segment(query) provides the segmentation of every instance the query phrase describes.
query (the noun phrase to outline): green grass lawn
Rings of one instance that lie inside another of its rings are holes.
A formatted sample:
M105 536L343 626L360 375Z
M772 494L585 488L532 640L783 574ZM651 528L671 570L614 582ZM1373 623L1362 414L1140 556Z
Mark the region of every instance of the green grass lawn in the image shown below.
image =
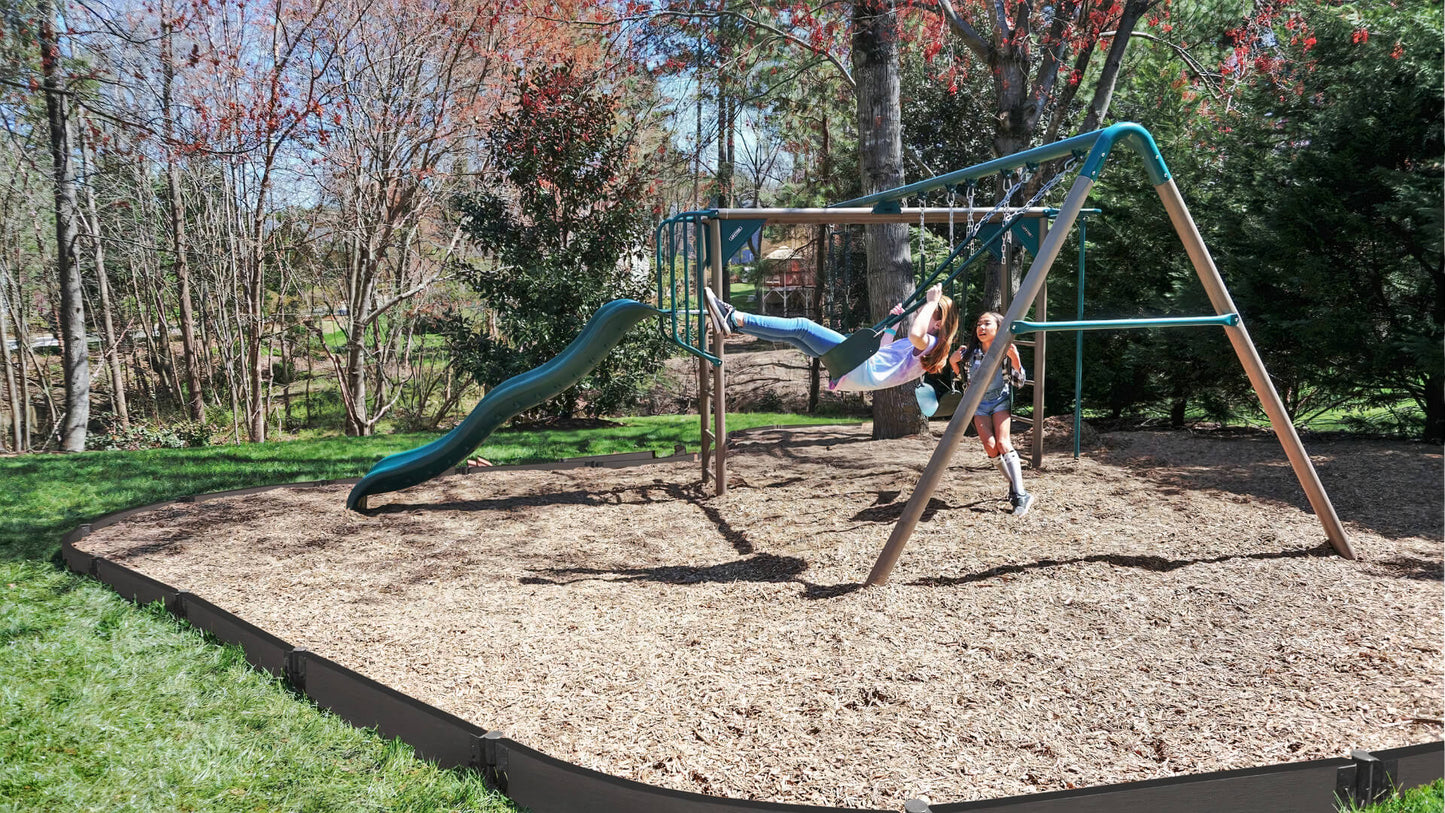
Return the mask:
M0 682L0 810L185 811L369 811L516 810L469 772L443 770L416 758L409 747L348 726L290 691L282 682L247 666L238 647L222 645L156 607L136 608L99 583L64 571L58 559L59 538L76 525L103 513L186 495L255 485L358 476L383 455L416 447L436 435L393 435L370 438L336 438L226 447L0 458ZM498 465L645 449L669 455L677 443L696 450L697 416L622 419L623 427L545 432L498 432L478 452ZM1376 813L1442 811L1438 784L1371 809ZM845 419L767 414L733 414L728 425L734 430L779 424L835 423Z
M758 311L757 296L757 288L752 282L731 282L729 288L730 303L741 310L748 311Z
M1431 784L1423 787L1406 790L1369 807L1363 808L1349 808L1350 813L1440 813L1445 807L1445 781L1438 780Z
M102 585L63 570L58 557L60 538L75 525L104 513L186 495L257 485L359 476L381 456L421 445L436 435L393 435L205 448L26 456L0 459L0 678L0 811L138 811L515 810L506 799L488 791L475 773L443 770L416 758L410 748L353 728L292 693L278 680L248 667L238 648L220 644L157 608L136 608ZM498 431L478 452L494 463L504 464L643 450L671 454L676 443L697 450L698 417L622 418L623 427L553 432ZM841 419L769 414L729 415L730 430L786 423L836 423Z

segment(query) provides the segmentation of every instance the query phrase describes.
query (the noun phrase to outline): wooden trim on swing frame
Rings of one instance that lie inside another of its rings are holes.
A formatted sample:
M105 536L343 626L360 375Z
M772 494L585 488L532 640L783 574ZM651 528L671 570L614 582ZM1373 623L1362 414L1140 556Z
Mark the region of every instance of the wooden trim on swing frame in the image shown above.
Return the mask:
M959 405L867 579L866 586L884 586L938 486L963 435L984 395L984 383L998 373L1012 339L1011 323L1021 318L1043 287L1047 275L1095 182L1083 171L1075 181L1016 296L1008 308L996 339L982 362L983 374L968 385ZM1253 344L1242 322L1225 328L1246 373L1334 550L1345 559L1356 559L1352 547ZM1167 176L1155 187L1218 314L1238 313L1173 181Z

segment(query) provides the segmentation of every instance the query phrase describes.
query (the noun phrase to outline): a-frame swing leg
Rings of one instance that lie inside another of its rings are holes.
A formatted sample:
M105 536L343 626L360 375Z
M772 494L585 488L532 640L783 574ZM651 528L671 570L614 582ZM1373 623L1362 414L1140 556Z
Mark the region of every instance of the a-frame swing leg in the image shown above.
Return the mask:
M996 339L982 361L982 374L975 376L967 387L932 456L867 580L868 586L879 586L885 583L943 476L983 397L986 382L992 381L1000 368L1012 339L1011 325L1030 308L1043 285L1048 271L1060 252L1064 240L1088 197L1094 181L1081 173L1074 182L1056 217L1054 227L1049 231L1005 315Z
M1340 556L1352 560L1356 558L1342 525L1244 325L1242 320L1224 329L1261 403L1301 485L1333 548ZM1156 189L1178 233L1217 314L1237 313L1236 308L1173 180L1169 179L1158 185Z
M999 369L1012 336L1010 328L1043 285L1046 274L1062 248L1063 237L1073 226L1094 182L1082 173L1075 181L1054 223L1006 315L996 340L981 363L984 373L968 386L933 455L868 578L868 586L884 585L935 491L969 422L964 416L972 416L982 399L984 382L992 379ZM1242 321L1225 329L1310 502L1334 550L1346 559L1356 558L1342 527ZM1238 313L1172 179L1155 186L1218 315Z

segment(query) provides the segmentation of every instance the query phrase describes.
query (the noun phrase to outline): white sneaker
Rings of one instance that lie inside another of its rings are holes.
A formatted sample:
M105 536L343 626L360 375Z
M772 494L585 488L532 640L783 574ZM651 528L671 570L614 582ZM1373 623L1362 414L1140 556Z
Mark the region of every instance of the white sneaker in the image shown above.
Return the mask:
M1011 500L1013 507L1012 515L1016 517L1021 517L1028 513L1035 499L1031 493L1023 492L1012 497Z
M715 330L725 336L732 334L733 328L731 320L735 308L729 304L719 301L710 289L703 287L703 294L705 306L712 325Z

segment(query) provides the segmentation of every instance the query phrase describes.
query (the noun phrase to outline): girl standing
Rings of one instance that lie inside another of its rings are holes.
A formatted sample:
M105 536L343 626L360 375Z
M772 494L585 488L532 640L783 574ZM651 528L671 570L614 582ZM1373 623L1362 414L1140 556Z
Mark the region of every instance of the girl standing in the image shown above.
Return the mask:
M1013 516L1024 516L1032 506L1035 498L1024 488L1019 457L1011 442L1010 433L1012 389L1023 384L1026 378L1016 347L1010 344L1004 362L991 380L987 382L983 398L974 415L974 426L989 458L1009 482L1011 504ZM979 375L984 357L997 337L1004 317L994 311L980 315L970 341L948 358L955 374L959 373L960 365L964 365L970 382Z

